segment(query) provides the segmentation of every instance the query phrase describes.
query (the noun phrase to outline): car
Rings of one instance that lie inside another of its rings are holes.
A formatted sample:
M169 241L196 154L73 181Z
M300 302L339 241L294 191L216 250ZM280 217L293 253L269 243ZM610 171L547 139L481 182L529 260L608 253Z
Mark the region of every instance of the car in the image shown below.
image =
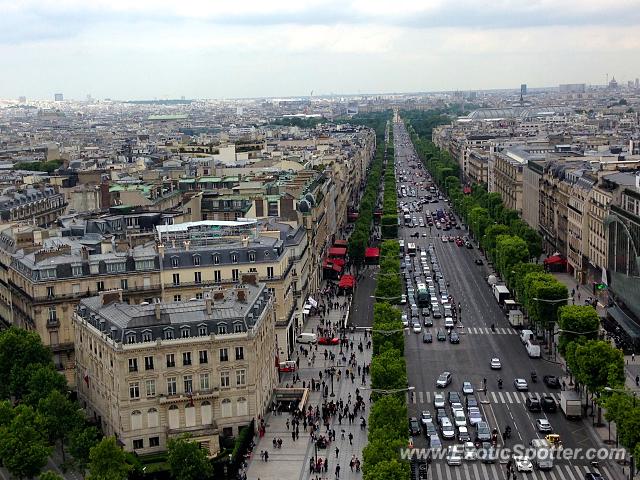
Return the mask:
M448 401L450 405L454 404L455 403L461 403L461 399L459 393L455 391L452 391L448 392Z
M429 447L433 449L438 449L442 447L442 443L438 435L434 434L429 436Z
M428 317L430 316L430 312L429 308L425 307L423 308L422 308L421 312L423 316L424 317Z
M434 407L437 408L444 408L445 406L445 398L444 394L440 393L435 393L434 396Z
M477 425L478 423L482 422L482 416L478 407L468 407L467 412L468 414L469 424L473 426L473 425Z
M451 332L449 339L451 344L459 344L460 342L460 338L458 333L454 331L455 332Z
M551 375L545 375L544 377L543 375L543 380L544 384L551 388L557 389L561 388L561 384L560 381L557 376Z
M458 446L450 445L447 450L446 459L447 465L452 466L458 466L462 464L462 451Z
M443 418L448 418L447 413L445 408L444 407L442 408L436 408L436 419L438 424L440 425Z
M517 391L527 391L528 389L528 385L525 379L521 378L518 378L514 379L514 387L515 387Z
M543 411L548 413L552 413L557 411L557 404L553 397L549 395L543 395L540 401L542 408Z
M420 425L416 417L411 417L409 421L409 431L410 435L415 436L420 434L421 430Z
M429 332L424 332L422 338L423 343L432 343L433 341L433 337L431 333Z
M515 464L517 472L533 472L533 465L529 458L523 455L514 455L512 458Z
M462 427L467 425L466 417L463 411L462 410L458 410L454 412L454 422L457 428L458 427Z
M497 357L493 357L490 363L491 369L496 370L501 369L501 363L499 358Z
M451 439L455 438L455 430L452 424L449 419L445 417L442 421L441 424L441 431L443 438L447 439Z
M445 388L451 383L452 379L452 375L450 372L446 371L442 373L441 373L436 382L436 386L439 388Z
M442 330L438 330L437 335L437 340L440 341L446 341L446 335Z
M400 266L401 270L404 270L406 267L406 265L404 261L401 261Z
M426 327L432 327L433 325L433 320L429 317L424 317L423 324Z
M584 480L605 480L603 476L600 473L596 472L586 472L584 476Z
M462 443L469 442L471 439L467 426L459 426L458 429L458 441Z
M419 321L415 321L412 326L413 332L418 334L422 332L422 327Z
M442 241L443 243L447 243L448 241L448 237L443 235L442 237ZM439 224L436 224L436 228L440 228Z
M526 398L525 405L530 412L541 412L542 408L540 402L537 397L531 397L531 396Z
M402 314L402 318L401 316L403 327L405 327L405 328L409 326L409 322L408 315L406 314Z
M337 337L322 337L318 338L318 344L321 345L337 345L340 343L340 339Z
M492 436L491 435L491 431L488 423L483 421L476 423L476 440L482 442L487 441L491 441Z
M549 421L545 418L538 418L535 423L536 427L536 429L540 432L552 432L553 430Z
M471 383L472 382L466 381L463 382L462 393L465 395L469 395L474 393L474 389Z
M466 241L465 246L468 249L472 249L474 248L472 244L473 243L467 242Z
M445 328L448 329L453 329L454 327L454 323L452 318L450 316L449 318L445 318Z
M437 437L437 430L435 424L432 422L430 422L424 425L425 433L426 438L428 438L432 435L436 435Z
M484 265L483 260L478 258L479 259L475 259L474 262L477 265Z
M425 410L421 412L420 422L424 425L433 421L431 414L431 412L427 410Z
M473 461L477 460L478 456L477 450L474 444L470 441L466 441L464 444L463 449L463 457L465 461Z
M478 407L478 402L476 397L474 396L476 395L468 395L465 399L466 406L467 408L474 407Z
M482 462L490 464L495 463L497 459L497 453L494 447L488 442L483 442L480 449L478 455Z
M438 307L439 308L434 308L432 314L433 318L437 318L436 319L442 318L442 313L440 308Z

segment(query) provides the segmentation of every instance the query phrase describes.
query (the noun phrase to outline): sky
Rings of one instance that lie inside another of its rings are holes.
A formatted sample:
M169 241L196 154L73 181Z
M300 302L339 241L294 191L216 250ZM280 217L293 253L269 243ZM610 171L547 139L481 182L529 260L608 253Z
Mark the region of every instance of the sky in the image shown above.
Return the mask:
M55 92L63 92L66 98L83 99L87 96L116 99L269 97L332 94L345 94L517 88L524 82L531 87L554 86L560 83L605 84L606 74L623 82L640 76L640 11L637 0L169 0L0 0L0 98L52 99Z

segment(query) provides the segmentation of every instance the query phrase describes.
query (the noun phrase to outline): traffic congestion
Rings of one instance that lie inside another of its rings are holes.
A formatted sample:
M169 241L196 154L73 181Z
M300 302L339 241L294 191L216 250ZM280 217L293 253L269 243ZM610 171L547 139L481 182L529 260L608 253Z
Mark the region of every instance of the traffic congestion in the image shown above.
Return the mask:
M606 464L585 459L555 460L546 455L530 455L514 453L516 445L528 448L528 452L545 452L567 447L595 445L592 435L580 422L570 422L565 411L574 392L566 385L564 368L551 356L545 359L529 355L525 343L536 343L523 323L510 323L509 313L498 300L487 280L493 272L450 203L437 186L418 158L404 125L396 120L394 127L401 273L405 288L401 303L409 384L414 388L408 393L410 446L427 450L439 448L444 455L426 457L430 460L414 464L413 478L462 479L503 479L522 478L568 480L614 478Z

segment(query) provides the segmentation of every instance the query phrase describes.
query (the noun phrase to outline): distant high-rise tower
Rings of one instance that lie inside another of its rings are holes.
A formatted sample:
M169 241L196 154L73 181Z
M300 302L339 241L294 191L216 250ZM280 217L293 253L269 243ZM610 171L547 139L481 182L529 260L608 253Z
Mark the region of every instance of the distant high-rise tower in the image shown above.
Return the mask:
M521 84L520 89L521 96L527 95L527 84Z
M54 99L56 102L60 102L64 100L64 97L62 93L57 93L54 95Z

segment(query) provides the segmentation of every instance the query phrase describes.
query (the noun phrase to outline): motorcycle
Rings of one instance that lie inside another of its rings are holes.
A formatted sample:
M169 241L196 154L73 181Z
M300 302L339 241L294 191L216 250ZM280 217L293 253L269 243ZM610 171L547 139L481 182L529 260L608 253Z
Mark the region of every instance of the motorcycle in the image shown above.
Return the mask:
M503 382L501 378L498 378L497 383L498 383L498 387L501 391L503 387Z
M532 371L531 374L531 379L533 383L536 383L537 381L537 373L534 371Z

